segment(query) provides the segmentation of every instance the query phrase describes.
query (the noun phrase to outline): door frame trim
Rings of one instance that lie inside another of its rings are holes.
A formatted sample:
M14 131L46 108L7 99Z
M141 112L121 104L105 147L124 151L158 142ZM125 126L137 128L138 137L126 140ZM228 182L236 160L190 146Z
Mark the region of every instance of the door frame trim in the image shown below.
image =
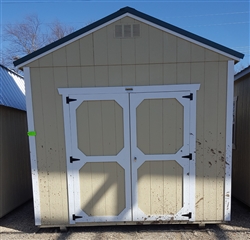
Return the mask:
M95 87L75 88L58 88L58 90L59 94L63 96L83 94L96 94L100 93L104 94L119 93L123 93L136 92L140 93L147 92L173 92L184 91L191 92L199 90L200 86L200 84L182 84L178 85L161 85L141 86L134 86L114 87ZM65 103L65 101L63 101L63 106Z
M196 91L200 89L200 84L181 84L179 85L162 85L140 86L135 86L113 87L104 87L70 88L58 88L58 94L62 95L62 99L64 122L65 144L66 151L67 173L67 178L68 180L72 174L72 172L68 170L69 161L71 152L71 137L70 124L70 111L69 104L67 104L66 99L69 95L95 94L102 93L102 94L121 93L136 93L159 92L179 92L177 91L193 93L193 101L197 102L196 101ZM190 147L192 146L195 150L196 143L195 144L196 128L196 117L195 121L190 121L190 132L193 134L190 134ZM68 208L69 212L69 224L75 224L75 221L72 221L72 215L75 213L70 210L75 208ZM74 200L68 190L68 205L74 206ZM195 172L190 172L190 180L190 184L195 184ZM194 107L190 109L190 114L196 116L196 104L194 104ZM190 204L195 206L195 193L192 193L194 197L190 199ZM69 189L74 189L72 185L67 180ZM190 221L195 221L195 214L193 213ZM195 165L195 161L190 161L190 165L193 164ZM195 159L195 151L193 153L193 159Z

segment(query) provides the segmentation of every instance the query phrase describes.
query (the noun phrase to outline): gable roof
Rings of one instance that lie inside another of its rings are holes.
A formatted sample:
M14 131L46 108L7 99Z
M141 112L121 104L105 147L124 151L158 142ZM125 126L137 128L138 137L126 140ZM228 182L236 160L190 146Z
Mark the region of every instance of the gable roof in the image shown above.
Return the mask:
M175 26L153 17L141 12L129 7L125 7L91 24L68 35L40 49L13 62L15 66L21 67L30 62L34 60L41 55L43 56L45 53L50 52L56 48L66 45L69 41L76 40L82 36L92 32L97 29L112 22L116 21L123 17L128 16L147 23L166 31L188 40L192 40L196 43L200 44L206 47L209 47L220 52L220 53L228 56L237 61L238 61L244 57L244 54L236 51L214 42L182 29Z
M25 86L23 77L11 70L7 68L0 64L0 105L1 105L18 109L25 111L26 111L25 92Z

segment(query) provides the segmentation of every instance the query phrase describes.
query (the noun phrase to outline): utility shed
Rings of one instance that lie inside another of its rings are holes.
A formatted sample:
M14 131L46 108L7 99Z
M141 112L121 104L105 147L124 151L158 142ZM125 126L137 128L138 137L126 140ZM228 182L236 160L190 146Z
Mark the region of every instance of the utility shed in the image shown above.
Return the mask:
M24 69L27 92L28 124L30 133L30 142L36 226L68 226L112 224L187 223L218 223L230 220L231 196L231 175L232 115L234 64L244 55L235 51L181 29L129 7L124 8L41 49L14 62L17 67Z
M0 218L20 205L28 200L32 198L31 176L30 161L29 146L27 134L27 124L25 100L25 89L23 77L17 74L11 70L1 65L0 66Z
M232 183L233 196L249 206L250 206L250 151L249 147L250 137L250 99L249 95L250 87L250 66L249 66L243 70L235 75L234 80L234 98L233 131L233 185Z

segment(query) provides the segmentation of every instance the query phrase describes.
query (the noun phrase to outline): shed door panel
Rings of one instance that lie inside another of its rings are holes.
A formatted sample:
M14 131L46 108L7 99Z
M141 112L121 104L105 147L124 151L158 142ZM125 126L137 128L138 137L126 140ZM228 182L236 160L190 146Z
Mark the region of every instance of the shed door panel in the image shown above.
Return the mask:
M73 173L73 187L72 192L75 204L72 211L76 217L75 222L91 222L114 221L126 221L131 220L130 185L130 162L128 108L128 98L127 94L100 94L96 95L71 95L69 99L76 99L70 105L71 130L73 161L71 166Z
M189 160L185 156L190 154L189 143L189 122L190 118L189 113L190 109L189 107L191 100L182 97L185 96L185 92L173 92L171 93L149 93L131 94L130 103L131 130L132 184L133 220L138 221L173 220L190 220L185 216L181 216L190 212L189 203Z
M97 94L71 95L67 96L72 100L68 106L69 110L68 120L70 124L70 134L71 142L69 158L71 162L68 166L68 178L70 223L85 222L147 221L194 220L189 214L194 212L194 184L190 184L190 172L194 173L194 162L190 153L195 149L190 150L190 123L195 120L195 116L191 117L190 110L195 102L186 97L190 92L181 92L130 93L110 94Z

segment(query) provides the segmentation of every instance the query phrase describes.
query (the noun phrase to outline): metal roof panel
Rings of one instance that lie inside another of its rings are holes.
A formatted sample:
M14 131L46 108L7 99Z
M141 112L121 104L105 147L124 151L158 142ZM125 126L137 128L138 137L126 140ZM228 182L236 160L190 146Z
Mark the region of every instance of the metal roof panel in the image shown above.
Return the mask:
M15 73L11 70L1 65L0 66L0 105L1 105L18 109L26 111L25 92L25 85L23 77Z
M250 64L249 66L245 68L241 71L237 73L234 77L234 81L236 81L245 76L248 74L250 74Z

